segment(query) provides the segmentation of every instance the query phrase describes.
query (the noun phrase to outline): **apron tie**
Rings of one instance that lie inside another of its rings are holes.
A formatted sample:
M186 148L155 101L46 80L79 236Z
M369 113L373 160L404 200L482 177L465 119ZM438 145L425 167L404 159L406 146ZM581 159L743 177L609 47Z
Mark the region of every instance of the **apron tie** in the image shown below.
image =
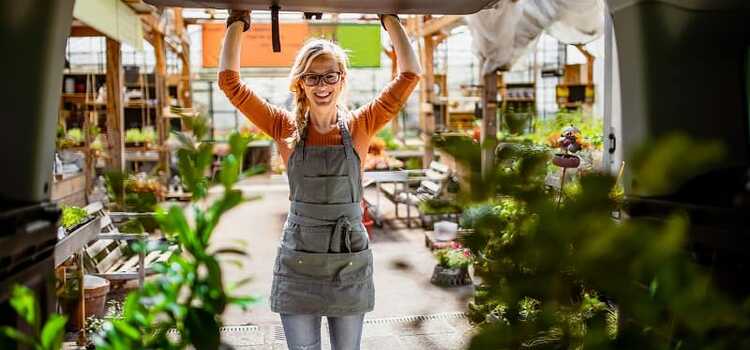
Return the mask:
M329 250L332 252L341 253L342 239L346 252L351 252L351 237L352 225L347 216L341 216L336 222L334 229L333 234L331 238Z

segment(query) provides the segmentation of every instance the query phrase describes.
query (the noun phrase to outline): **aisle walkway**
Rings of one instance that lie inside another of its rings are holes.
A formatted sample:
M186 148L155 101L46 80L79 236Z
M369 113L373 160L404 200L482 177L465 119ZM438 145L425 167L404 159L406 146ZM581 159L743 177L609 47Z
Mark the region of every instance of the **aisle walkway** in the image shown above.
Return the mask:
M469 326L461 314L465 309L466 300L471 294L471 287L464 287L445 289L434 286L429 281L435 261L428 249L424 245L422 229L405 229L391 230L386 228L375 230L371 243L375 259L375 277L376 295L375 310L366 316L365 343L368 349L459 349L465 340L463 334ZM268 295L271 286L272 268L282 227L289 204L287 188L281 177L256 177L241 182L238 186L247 197L262 194L262 198L242 204L225 215L212 238L216 247L235 245L241 240L251 256L242 260L243 266L239 267L229 258L222 262L225 282L230 283L250 277L253 281L236 291L242 294L251 294L259 297L259 303L248 311L230 307L223 315L224 323L230 328L244 326L236 329L254 339L251 349L276 349L273 344L284 344L277 335L279 322L278 315L271 312L268 303ZM413 320L427 320L415 329ZM238 345L243 348L252 344ZM395 339L385 341L383 337Z

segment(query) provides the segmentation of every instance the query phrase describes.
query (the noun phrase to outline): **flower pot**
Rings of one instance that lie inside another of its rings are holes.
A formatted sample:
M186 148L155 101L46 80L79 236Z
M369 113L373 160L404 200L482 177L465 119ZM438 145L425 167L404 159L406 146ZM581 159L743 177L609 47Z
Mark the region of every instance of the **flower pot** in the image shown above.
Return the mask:
M553 164L559 167L566 168L577 168L580 164L580 159L578 156L558 153L554 155L552 160Z
M110 284L108 280L97 276L89 275L84 275L85 297L85 309L87 317L93 315L99 317L104 316L106 298L110 288Z
M103 278L91 275L85 275L84 280L85 318L92 316L103 317L105 312L105 308L106 298L110 288L110 282ZM69 320L67 329L74 331L79 330L81 326L80 299L72 298L70 299L66 298L61 300L61 305L63 312L67 315Z
M471 278L468 271L468 267L454 268L449 268L438 265L436 265L434 269L431 281L434 284L447 287L467 285L471 283Z

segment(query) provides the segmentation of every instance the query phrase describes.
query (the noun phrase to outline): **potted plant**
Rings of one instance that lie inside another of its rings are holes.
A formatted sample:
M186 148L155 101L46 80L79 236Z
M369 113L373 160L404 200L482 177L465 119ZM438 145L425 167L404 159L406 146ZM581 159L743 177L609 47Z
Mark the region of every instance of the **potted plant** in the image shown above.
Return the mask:
M469 250L462 247L460 243L453 242L450 247L440 249L435 251L435 255L438 261L434 269L431 281L434 284L442 286L458 286L470 284L471 280L468 270L469 265L473 262L473 257Z
M63 206L62 208L61 223L60 223L67 233L73 232L74 231L83 224L88 221L89 217L88 213L84 209L74 206Z
M141 140L145 145L147 147L151 147L151 146L156 144L157 142L157 138L156 133L153 127L154 126L148 126L141 129Z
M125 142L127 147L136 147L140 146L143 141L143 135L140 129L136 128L130 128L132 129L127 129L125 135Z

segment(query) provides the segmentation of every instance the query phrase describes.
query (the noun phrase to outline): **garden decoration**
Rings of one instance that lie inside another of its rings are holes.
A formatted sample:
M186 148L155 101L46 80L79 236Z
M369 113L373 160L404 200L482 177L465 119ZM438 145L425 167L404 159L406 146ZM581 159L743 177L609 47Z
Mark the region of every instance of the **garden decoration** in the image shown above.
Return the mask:
M582 141L582 136L580 130L571 125L563 130L560 137L554 146L559 148L563 151L554 155L551 162L558 167L562 168L562 172L560 182L560 188L558 201L558 205L560 204L564 195L563 191L567 168L578 168L580 164L580 158L574 154L583 149L584 144Z
M468 249L462 247L460 243L453 242L450 247L437 250L435 253L438 263L435 267L431 279L431 283L441 286L457 286L466 285L471 283L471 278L468 271L468 266L472 263L473 259L471 253Z

